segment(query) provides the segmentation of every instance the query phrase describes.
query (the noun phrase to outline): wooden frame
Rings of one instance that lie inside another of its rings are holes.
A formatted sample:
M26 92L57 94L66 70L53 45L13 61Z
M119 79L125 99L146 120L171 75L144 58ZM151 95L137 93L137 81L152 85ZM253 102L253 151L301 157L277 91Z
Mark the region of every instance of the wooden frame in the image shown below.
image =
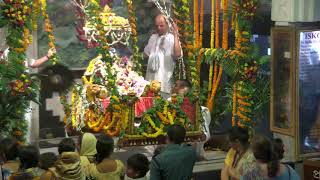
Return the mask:
M295 132L295 128L294 105L294 98L293 98L295 86L294 85L294 72L293 67L294 69L295 45L295 30L289 27L276 27L271 29L271 51L274 52L275 48L275 44L274 42L277 35L277 33L288 33L289 49L289 55L288 53L284 53L285 56L289 56L288 59L290 59L289 83L288 88L288 95L292 102L289 107L290 109L288 110L291 117L288 117L289 124L288 128L277 127L275 121L276 121L275 102L276 101L275 97L275 93L274 89L275 85L276 74L275 70L274 70L277 65L276 63L278 62L275 56L275 53L272 53L271 70L272 70L271 79L270 103L270 127L271 131L291 136L294 136Z
M299 92L300 70L300 33L307 31L320 31L319 29L310 27L298 28L288 26L290 27L276 27L272 28L271 33L272 41L271 45L272 49L272 55L271 68L272 72L271 79L271 86L270 109L270 127L271 131L288 136L292 136L294 144L295 159L300 160L311 157L318 156L320 152L310 153L306 153L301 150L301 146L300 113L300 104L299 100L300 96ZM290 58L289 87L288 94L289 92L289 98L291 98L290 110L288 111L290 114L289 127L285 128L277 127L275 123L276 119L276 114L275 110L276 106L275 86L275 79L278 78L277 73L279 72L275 72L275 68L277 61L274 51L276 47L275 44L280 43L279 41L275 42L276 38L275 37L277 33L288 33L289 43Z
M296 45L296 51L294 63L295 67L294 68L294 94L295 92L294 97L295 101L294 106L295 104L294 110L294 114L296 121L296 126L295 130L296 134L295 140L296 158L300 160L313 157L318 156L320 155L320 152L312 153L305 153L301 152L300 143L301 134L300 127L300 117L299 113L300 113L299 109L300 105L299 99L300 95L299 90L299 82L300 70L299 72L300 66L300 44L299 40L301 31L302 32L313 31L320 31L320 29L310 27L308 28L304 28L298 29L295 31Z

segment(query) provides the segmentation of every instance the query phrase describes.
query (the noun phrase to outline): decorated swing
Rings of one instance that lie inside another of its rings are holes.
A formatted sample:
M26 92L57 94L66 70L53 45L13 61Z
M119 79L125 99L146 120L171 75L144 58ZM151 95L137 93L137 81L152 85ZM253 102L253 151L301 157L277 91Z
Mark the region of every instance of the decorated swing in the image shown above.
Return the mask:
M72 95L71 106L64 102L66 112L65 123L70 128L82 131L102 132L112 136L120 137L120 144L124 146L131 146L164 143L167 126L175 124L179 124L183 126L187 129L187 141L198 141L202 139L203 135L200 124L201 120L200 106L197 99L192 99L175 95L172 96L170 101L161 97L160 94L161 83L156 81L148 82L142 76L142 70L143 56L140 52L137 43L136 17L132 1L127 1L129 16L128 20L116 15L108 5L101 7L99 1L74 1L74 4L83 12L86 19L83 29L89 43L94 43L99 44L97 48L100 55L90 62L82 78L83 84L75 85ZM133 54L131 58L126 56L121 57L116 53L115 46L119 44L129 46L129 40L132 45ZM180 59L178 76L185 76L184 64L182 59ZM192 82L196 82L192 96L197 97L199 86L198 80L196 79ZM165 14L169 15L165 8L158 2L154 2Z
M61 94L61 102L64 106L66 127L71 130L99 132L120 138L120 143L124 146L131 146L163 143L167 127L173 124L183 125L187 130L187 141L200 141L203 137L202 118L200 105L208 107L213 116L213 120L222 114L217 112L218 106L215 100L222 95L217 93L222 90L227 98L224 102L225 111L229 111L232 115L232 125L252 128L255 123L253 119L262 111L262 106L267 103L269 88L265 76L259 72L260 68L267 60L258 58L257 51L250 41L251 35L251 22L256 12L258 0L211 0L211 20L210 47L203 47L204 17L204 0L172 0L171 12L166 7L164 1L156 0L154 2L161 12L177 23L179 30L179 36L184 58L176 62L176 79L188 79L192 85L191 91L184 96L173 95L170 101L162 98L159 93L161 84L155 81L151 82L145 81L143 77L143 55L137 45L138 41L137 23L134 0L126 0L128 11L128 19L116 15L109 6L101 6L100 0L73 0L74 4L82 16L84 25L81 30L84 34L87 41L98 50L99 56L91 60L82 78L82 84L75 84L72 90L71 105L66 94ZM7 36L7 42L13 50L8 62L0 63L2 70L10 66L16 67L25 55L26 48L30 43L32 30L36 30L37 19L41 11L45 21L45 31L48 32L49 47L55 47L55 42L49 17L46 12L46 0L23 0L6 0L6 4L1 5L1 26L8 25L11 33L16 34L16 39L11 40L13 36ZM20 72L9 73L12 77L8 78L8 82L1 81L3 85L10 82L13 86L7 93L16 92L18 98L23 99L24 105L27 101L25 97L30 97L26 91L36 92L36 86L30 83L31 77L23 67ZM119 43L131 48L133 54L131 57L119 56L114 49ZM208 64L209 70L208 85L204 86L203 80L200 79L201 64ZM222 75L228 76L230 80L225 88L220 87ZM10 128L9 133L24 136L19 128ZM234 45L230 43L229 32L234 32ZM18 81L22 83L21 87L27 87L21 90L17 86ZM56 55L53 59L53 64L60 60ZM31 96L30 100L35 100L35 96ZM21 108L17 106L12 109Z

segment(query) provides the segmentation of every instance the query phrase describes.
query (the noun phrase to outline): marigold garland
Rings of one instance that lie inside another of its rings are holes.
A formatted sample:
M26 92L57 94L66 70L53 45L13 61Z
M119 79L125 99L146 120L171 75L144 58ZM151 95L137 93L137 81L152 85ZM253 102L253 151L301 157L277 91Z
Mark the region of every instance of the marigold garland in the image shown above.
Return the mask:
M44 18L45 22L45 32L49 33L48 34L48 45L50 49L56 49L55 42L55 38L54 38L52 25L50 21L49 17L46 11L46 0L41 0L42 9L42 14ZM57 63L57 55L55 54L50 58L53 65Z
M131 25L131 35L133 54L133 58L134 70L140 74L141 76L143 69L142 70L143 59L143 55L141 55L138 45L138 40L137 27L137 23L135 9L134 5L132 0L127 0L128 11L129 17L128 16L130 27Z
M32 9L33 13L31 21L32 21L32 27L34 31L37 31L37 22L39 17L40 11L40 0L33 0Z
M215 43L215 0L212 0L211 3L211 28L210 43L210 47L213 48L214 48L215 44L214 41ZM209 94L211 93L212 85L214 64L212 63L210 63L209 71L209 75L208 92L208 99L210 98Z
M223 47L226 51L228 48L228 30L229 26L228 17L228 0L224 0L223 3L223 30L222 49Z
M251 106L251 104L240 99L238 99L238 103L245 106Z
M214 48L215 36L214 38L215 34L215 0L212 0L211 3L211 30L210 43L210 47L213 48Z
M219 32L220 34L219 30L219 26L220 10L220 0L216 0L216 4L215 13L216 11L215 18L215 48L219 48L220 47L219 43L220 41Z
M194 10L193 8L194 14L193 13L194 17L193 15L194 19L194 40L195 38L194 43L194 47L197 48L199 47L199 23L198 14L199 16L198 9L198 0L194 0L193 2Z
M232 126L235 126L236 125L236 121L235 118L237 110L236 111L237 105L236 107L237 103L237 90L236 83L234 83L233 88L233 96L232 105L233 103L232 112Z
M203 27L204 15L204 0L200 0L200 26L199 39L199 43L198 47L202 47L203 31L204 25Z
M223 69L221 65L219 68L219 70L216 82L213 87L211 94L211 96L208 102L208 106L207 106L210 111L211 112L212 112L214 105L214 98L216 94L217 90L221 80Z

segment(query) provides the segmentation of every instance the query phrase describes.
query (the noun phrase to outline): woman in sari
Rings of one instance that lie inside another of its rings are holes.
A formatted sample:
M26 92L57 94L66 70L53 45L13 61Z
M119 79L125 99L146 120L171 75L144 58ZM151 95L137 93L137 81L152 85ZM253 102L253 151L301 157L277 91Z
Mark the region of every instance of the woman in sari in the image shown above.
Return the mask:
M239 180L241 176L255 167L255 159L252 152L249 148L249 136L248 129L244 128L236 127L232 127L229 132L228 135L230 143L231 148L229 150L226 157L223 169L221 171L221 179L224 180Z

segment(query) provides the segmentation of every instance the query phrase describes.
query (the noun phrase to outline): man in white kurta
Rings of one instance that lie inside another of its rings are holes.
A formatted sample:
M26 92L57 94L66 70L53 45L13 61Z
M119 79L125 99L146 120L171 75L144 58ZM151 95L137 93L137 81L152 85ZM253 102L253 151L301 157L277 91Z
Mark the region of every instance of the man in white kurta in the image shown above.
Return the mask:
M146 75L145 79L149 81L156 80L161 83L161 93L166 99L170 94L173 83L173 76L175 64L176 59L182 56L182 52L178 36L178 29L175 23L173 23L173 31L169 33L169 27L167 19L164 15L160 14L155 19L156 33L151 36L146 47L145 46L144 53L148 59L148 63Z

